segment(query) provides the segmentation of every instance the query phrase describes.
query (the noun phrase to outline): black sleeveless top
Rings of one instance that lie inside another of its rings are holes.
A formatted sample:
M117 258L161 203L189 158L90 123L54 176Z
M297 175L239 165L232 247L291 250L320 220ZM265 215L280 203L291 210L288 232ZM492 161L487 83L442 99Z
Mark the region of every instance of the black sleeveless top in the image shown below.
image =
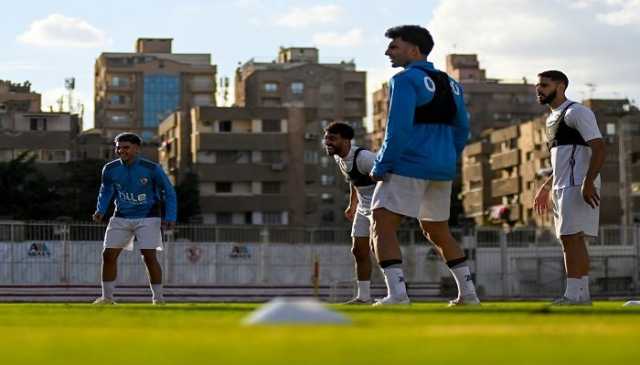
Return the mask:
M435 89L433 99L427 103L417 107L415 110L414 123L439 124L452 125L457 112L455 102L449 77L445 72L439 71L417 66L417 68L425 72L434 83Z
M551 126L547 126L546 130L548 141L548 148L551 149L551 148L563 145L579 145L588 146L588 145L580 134L578 130L568 126L564 120L565 115L569 107L576 102L571 102L561 113L557 120Z
M374 185L376 182L371 179L369 175L365 175L358 170L357 163L357 159L358 155L361 151L366 149L360 147L356 149L354 154L353 161L352 169L349 171L345 171L341 169L342 172L349 181L353 185L357 187L362 186L367 186Z

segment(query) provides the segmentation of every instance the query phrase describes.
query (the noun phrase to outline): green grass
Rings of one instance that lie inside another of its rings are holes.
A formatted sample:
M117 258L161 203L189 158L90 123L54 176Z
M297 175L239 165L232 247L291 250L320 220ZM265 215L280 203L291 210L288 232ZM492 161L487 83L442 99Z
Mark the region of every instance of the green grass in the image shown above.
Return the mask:
M0 363L5 364L236 364L328 364L579 364L621 364L625 361L637 362L640 357L640 308L623 308L621 302L598 302L591 308L549 308L543 302L486 303L480 308L447 308L441 303L419 303L407 308L374 308L367 306L331 306L352 318L353 324L341 326L243 326L240 321L258 306L251 304L170 304L160 308L142 304L121 304L109 307L98 307L85 304L0 304Z

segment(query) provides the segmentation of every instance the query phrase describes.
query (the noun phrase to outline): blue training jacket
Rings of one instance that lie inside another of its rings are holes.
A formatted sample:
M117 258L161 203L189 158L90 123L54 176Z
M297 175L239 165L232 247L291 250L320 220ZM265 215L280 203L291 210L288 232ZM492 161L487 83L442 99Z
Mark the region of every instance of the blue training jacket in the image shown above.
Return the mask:
M462 87L454 80L449 77L457 110L454 125L438 124L414 123L415 108L433 100L434 92L428 89L434 82L427 82L428 74L415 66L436 70L431 62L419 61L410 64L404 70L393 76L389 84L390 89L389 111L384 142L376 157L372 172L374 176L381 177L388 173L428 180L453 180L456 173L456 163L462 152L469 136L469 121L464 103Z
M115 199L115 217L134 218L159 217L164 214L162 218L166 221L175 222L177 214L177 204L175 190L160 165L145 159L138 157L131 165L127 165L119 159L109 162L103 167L101 184L97 202L97 212L105 215L112 199ZM161 210L161 202L165 206Z

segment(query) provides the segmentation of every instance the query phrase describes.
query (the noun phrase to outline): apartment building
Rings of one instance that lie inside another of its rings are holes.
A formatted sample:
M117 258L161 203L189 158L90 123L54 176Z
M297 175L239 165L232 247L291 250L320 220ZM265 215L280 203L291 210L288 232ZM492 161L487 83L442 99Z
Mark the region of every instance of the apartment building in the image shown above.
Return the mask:
M159 123L176 110L188 111L194 106L215 106L216 76L216 66L211 63L211 55L199 53L172 53L172 38L141 38L136 41L135 52L107 52L100 54L95 63L95 127L109 140L122 131L132 131L140 134L146 142L151 142L156 135ZM152 151L158 151L156 145Z
M274 61L260 62L252 59L239 67L236 72L235 87L236 105L248 108L269 107L303 108L314 112L309 112L304 123L296 126L301 132L297 141L304 146L299 155L288 156L289 159L301 158L305 163L304 188L303 195L306 201L304 224L317 225L348 224L343 214L348 192L348 187L332 159L324 154L321 139L325 127L333 121L343 121L351 124L356 132L355 144L366 145L363 119L366 114L366 72L357 70L354 62L323 63L319 61L319 52L317 48L294 47L280 49L277 57ZM292 190L288 190L290 200L292 195Z
M372 131L369 135L371 150L378 151L382 145L385 135L388 114L389 98L389 86L387 82L384 82L381 87L372 94L372 104L373 108L372 121Z
M480 68L477 54L448 54L446 58L446 72L453 78L459 81L464 90L465 104L470 117L470 125L472 138L479 138L482 131L491 128L497 129L533 119L545 113L546 107L537 103L535 89L535 83L523 78L520 82L487 78L485 70Z

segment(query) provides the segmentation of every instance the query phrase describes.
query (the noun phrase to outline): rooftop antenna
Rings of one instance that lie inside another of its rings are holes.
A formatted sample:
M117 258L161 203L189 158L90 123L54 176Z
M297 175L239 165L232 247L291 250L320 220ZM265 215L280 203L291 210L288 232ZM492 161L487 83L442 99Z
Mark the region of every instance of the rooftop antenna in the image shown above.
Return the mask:
M75 107L73 103L73 92L75 88L75 77L68 77L70 78L65 78L64 82L65 84L65 89L67 90L68 94L68 110L71 114L75 111Z
M597 88L597 85L594 83L589 82L585 84L589 89L589 99L593 99L593 95L595 92Z

